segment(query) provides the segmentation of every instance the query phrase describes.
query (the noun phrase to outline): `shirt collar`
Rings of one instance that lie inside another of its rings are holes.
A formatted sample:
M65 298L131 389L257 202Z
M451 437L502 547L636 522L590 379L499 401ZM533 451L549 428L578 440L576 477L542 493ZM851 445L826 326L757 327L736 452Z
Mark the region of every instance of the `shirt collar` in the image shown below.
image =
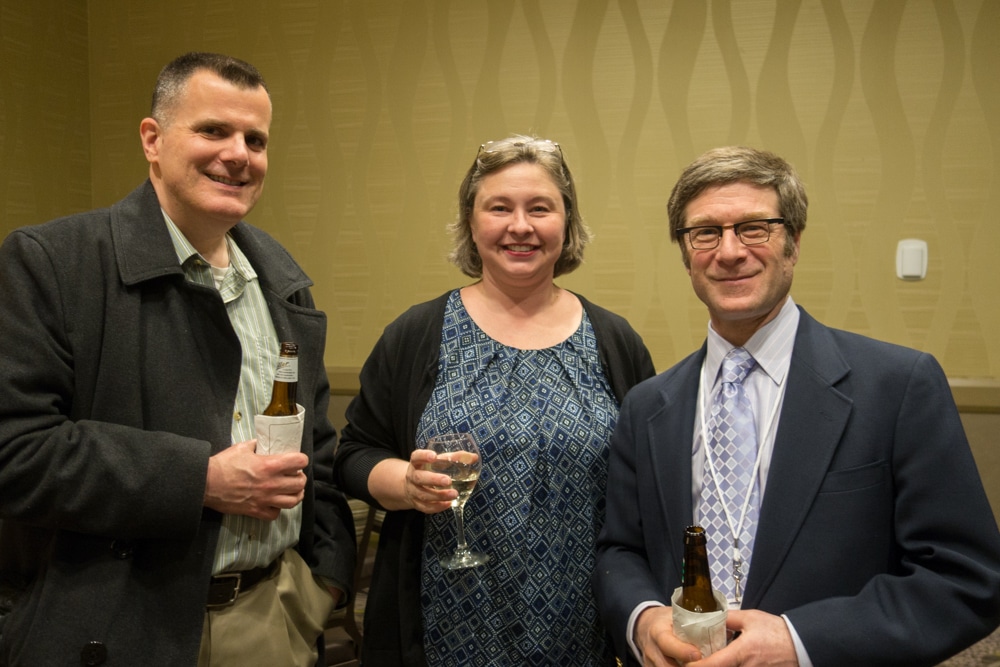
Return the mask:
M776 385L782 385L789 369L792 352L799 319L799 311L789 294L776 317L755 332L743 347L751 354L758 365ZM713 388L716 384L724 357L736 347L724 339L709 325L708 329L706 358L704 363L705 379L711 378Z
M168 230L179 262L183 267L192 261L199 262L207 269L209 264L192 245L183 233L171 219L167 213L161 209ZM231 235L227 233L226 240L231 267L243 283L256 279L257 275L249 261L236 244Z

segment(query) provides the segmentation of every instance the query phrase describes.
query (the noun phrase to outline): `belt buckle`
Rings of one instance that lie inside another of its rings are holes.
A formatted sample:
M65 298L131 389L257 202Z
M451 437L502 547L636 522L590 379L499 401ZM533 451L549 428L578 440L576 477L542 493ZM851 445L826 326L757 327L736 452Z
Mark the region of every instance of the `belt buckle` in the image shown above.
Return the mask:
M209 591L209 599L206 605L206 609L215 609L227 607L233 605L240 591L242 576L241 572L223 573L213 576ZM216 587L220 585L225 586L231 586L231 590L217 591Z

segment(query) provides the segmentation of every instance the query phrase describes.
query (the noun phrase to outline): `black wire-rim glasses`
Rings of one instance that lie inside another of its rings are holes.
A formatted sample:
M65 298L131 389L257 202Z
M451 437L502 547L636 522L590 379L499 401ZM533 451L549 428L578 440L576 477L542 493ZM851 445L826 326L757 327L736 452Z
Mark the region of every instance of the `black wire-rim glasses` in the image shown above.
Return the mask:
M730 225L713 225L686 227L677 230L678 236L686 234L693 249L703 250L714 249L718 246L725 229L732 229L741 242L745 245L750 246L764 244L770 239L771 225L776 224L786 224L784 218L768 218L743 221Z

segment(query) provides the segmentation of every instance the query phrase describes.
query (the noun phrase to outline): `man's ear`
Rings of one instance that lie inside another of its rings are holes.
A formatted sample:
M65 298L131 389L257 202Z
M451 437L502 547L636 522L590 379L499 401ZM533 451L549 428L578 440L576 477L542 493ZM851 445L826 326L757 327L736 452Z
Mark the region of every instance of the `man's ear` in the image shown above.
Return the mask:
M159 146L158 141L161 135L161 128L158 121L150 116L142 120L140 124L140 136L143 149L146 159L151 163L158 161L158 154Z
M793 265L797 264L798 259L799 255L801 238L803 232L799 231L794 237L794 241L793 252L789 256L791 257Z

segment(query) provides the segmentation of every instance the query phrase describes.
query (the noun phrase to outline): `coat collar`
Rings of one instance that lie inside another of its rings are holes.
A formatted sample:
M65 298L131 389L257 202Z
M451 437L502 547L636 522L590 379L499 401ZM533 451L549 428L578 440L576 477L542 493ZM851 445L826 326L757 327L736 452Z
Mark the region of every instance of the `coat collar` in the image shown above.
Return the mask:
M660 511L666 519L666 540L672 553L678 580L681 576L684 531L693 521L691 448L701 370L708 346L703 345L701 349L680 362L675 368L661 375L662 383L659 387L659 406L646 421L647 434L653 471L662 471L672 483L655 484L659 494Z
M800 308L800 318L770 468L744 601L744 608L753 608L770 585L801 527L825 476L852 409L852 401L835 387L850 371L829 330ZM667 541L680 577L680 566L683 559L683 533L693 516L691 450L701 369L707 350L704 344L701 349L680 362L673 370L660 376L663 381L659 388L659 405L646 422L654 470L661 471L672 482L657 484L661 511L666 518Z
M174 275L183 276L152 182L148 180L111 208L111 232L121 280L129 286L160 277ZM258 273L263 287L272 291L282 298L286 298L296 291L311 286L312 282L284 249L268 235L241 221L231 231L234 240Z
M850 373L850 367L842 356L831 332L800 308L801 314L768 479L767 491L762 504L751 569L747 579L744 605L751 608L756 606L776 576L781 564L800 530L826 475L851 413L853 401L836 387Z

